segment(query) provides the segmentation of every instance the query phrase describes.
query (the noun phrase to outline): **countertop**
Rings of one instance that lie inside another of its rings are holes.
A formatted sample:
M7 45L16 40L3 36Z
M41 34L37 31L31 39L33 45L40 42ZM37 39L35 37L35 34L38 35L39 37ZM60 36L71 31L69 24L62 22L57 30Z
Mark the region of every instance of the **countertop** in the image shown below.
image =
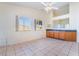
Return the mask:
M46 29L46 31L60 31L71 32L77 32L77 30L65 29Z

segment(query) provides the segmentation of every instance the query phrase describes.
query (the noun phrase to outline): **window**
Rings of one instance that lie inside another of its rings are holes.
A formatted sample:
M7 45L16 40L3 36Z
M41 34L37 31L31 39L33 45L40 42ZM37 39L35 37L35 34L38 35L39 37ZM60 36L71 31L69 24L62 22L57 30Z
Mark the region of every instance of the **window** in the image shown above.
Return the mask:
M22 31L31 30L32 28L32 22L33 20L25 16L19 16L21 17L16 16L16 30L18 31Z
M42 20L37 20L39 19L35 20L35 30L42 30L43 29L43 25Z

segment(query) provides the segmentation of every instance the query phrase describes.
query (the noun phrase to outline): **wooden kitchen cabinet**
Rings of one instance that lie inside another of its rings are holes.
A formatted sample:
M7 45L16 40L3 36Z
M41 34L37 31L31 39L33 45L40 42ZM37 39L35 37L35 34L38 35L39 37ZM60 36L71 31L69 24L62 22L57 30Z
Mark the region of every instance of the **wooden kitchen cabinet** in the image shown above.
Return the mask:
M61 31L60 33L59 31L59 39L64 40L65 38L65 32Z
M53 37L54 39L54 33L52 31L50 35L52 39Z
M53 32L53 34L54 38L59 39L59 33L60 32L57 31Z
M63 40L70 41L76 41L76 32L66 32L65 35L65 39Z
M77 37L76 32L76 31L69 30L65 31L67 30L63 31L65 30L61 31L63 30L59 31L55 30L57 31L53 30L51 31L46 31L46 36L50 38L61 39L61 40L70 41L76 41L76 35Z
M50 37L50 32L48 31L46 31L46 37Z
M47 37L53 38L53 32L47 31L46 34Z
M70 40L71 41L76 41L76 35L77 37L76 32L71 32L70 37L71 35Z

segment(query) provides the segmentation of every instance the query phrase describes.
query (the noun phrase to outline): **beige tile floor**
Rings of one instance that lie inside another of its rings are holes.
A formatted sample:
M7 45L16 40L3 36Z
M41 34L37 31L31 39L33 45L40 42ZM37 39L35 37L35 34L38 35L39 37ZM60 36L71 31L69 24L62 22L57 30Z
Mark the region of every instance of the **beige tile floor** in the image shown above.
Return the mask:
M78 49L79 51L78 47L78 43L72 42L70 42L59 40L48 38L44 38L46 39L41 39L33 41L23 43L10 46L2 47L0 47L0 56L78 56Z

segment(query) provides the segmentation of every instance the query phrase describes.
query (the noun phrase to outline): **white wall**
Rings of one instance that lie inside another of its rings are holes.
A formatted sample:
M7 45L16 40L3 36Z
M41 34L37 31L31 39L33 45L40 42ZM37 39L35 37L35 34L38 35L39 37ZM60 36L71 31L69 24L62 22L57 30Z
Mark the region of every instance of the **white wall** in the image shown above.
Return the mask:
M74 3L70 3L70 28L72 29L76 29L77 31L77 42L79 42L79 3L75 2Z
M4 4L0 4L0 45L6 45L6 41L8 46L9 45L23 42L37 39L44 38L46 36L45 31L45 27L43 26L44 27L43 30L39 31L31 30L33 31L20 32L16 32L16 26L15 28L16 24L16 21L15 16L18 15L22 15L35 19L33 18L37 18L43 20L44 21L43 25L44 23L45 25L46 15L43 11L34 9L33 8L23 7L10 5Z

